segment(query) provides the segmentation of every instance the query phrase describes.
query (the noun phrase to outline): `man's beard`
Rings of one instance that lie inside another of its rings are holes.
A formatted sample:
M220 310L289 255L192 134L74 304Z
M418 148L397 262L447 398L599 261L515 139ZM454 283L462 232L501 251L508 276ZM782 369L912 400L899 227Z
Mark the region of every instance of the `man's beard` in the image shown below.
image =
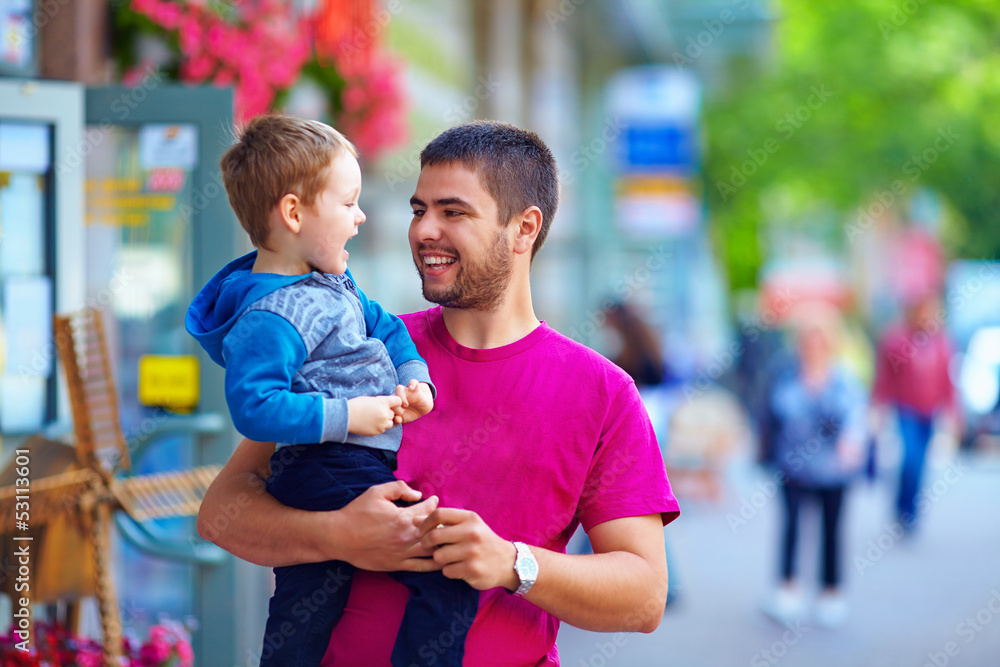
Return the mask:
M471 309L487 312L495 312L501 304L512 274L513 263L510 244L505 233L501 229L488 249L482 261L474 261L464 256L459 257L459 268L452 285L430 288L421 271L422 261L419 256L415 257L418 273L421 274L423 295L426 300L449 308ZM421 244L417 250L438 250L456 254L454 249L425 244Z

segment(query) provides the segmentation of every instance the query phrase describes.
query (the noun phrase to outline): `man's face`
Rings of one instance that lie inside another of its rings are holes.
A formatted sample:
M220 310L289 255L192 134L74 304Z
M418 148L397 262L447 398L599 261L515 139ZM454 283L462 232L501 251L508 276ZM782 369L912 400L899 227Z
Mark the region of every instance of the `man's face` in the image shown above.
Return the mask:
M423 167L411 203L413 215L409 230L409 239L414 262L421 277L424 298L445 307L495 311L502 302L512 273L512 226L499 227L497 203L482 186L476 173L457 162Z

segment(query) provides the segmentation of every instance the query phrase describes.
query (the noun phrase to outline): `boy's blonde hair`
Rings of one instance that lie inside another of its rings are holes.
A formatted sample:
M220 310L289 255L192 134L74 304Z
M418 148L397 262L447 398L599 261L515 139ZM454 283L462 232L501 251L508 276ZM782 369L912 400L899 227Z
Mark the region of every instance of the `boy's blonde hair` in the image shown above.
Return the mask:
M255 117L242 130L234 143L221 158L220 165L224 184L232 207L255 247L265 247L270 229L268 216L285 194L295 194L307 206L312 206L323 186L327 170L333 160L344 150L357 159L357 149L340 132L322 122L282 115L269 114Z

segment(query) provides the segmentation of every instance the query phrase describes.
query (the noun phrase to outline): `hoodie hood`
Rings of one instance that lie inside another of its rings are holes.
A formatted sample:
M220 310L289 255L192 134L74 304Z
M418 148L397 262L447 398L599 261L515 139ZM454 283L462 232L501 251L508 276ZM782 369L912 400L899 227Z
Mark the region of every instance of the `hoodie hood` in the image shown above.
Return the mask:
M252 273L257 254L256 250L229 263L212 278L198 294L187 311L185 319L185 328L202 346L213 360L224 368L225 362L222 353L222 341L245 310L254 302L281 288L306 279L310 274L288 276L270 273Z

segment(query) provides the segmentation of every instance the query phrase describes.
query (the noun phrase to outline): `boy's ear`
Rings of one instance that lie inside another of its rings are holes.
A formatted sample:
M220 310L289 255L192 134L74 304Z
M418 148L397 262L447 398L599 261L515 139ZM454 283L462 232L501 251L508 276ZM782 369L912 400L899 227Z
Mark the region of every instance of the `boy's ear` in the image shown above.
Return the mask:
M301 227L302 202L296 194L288 193L283 196L279 201L277 208L280 224L293 233L298 233Z

